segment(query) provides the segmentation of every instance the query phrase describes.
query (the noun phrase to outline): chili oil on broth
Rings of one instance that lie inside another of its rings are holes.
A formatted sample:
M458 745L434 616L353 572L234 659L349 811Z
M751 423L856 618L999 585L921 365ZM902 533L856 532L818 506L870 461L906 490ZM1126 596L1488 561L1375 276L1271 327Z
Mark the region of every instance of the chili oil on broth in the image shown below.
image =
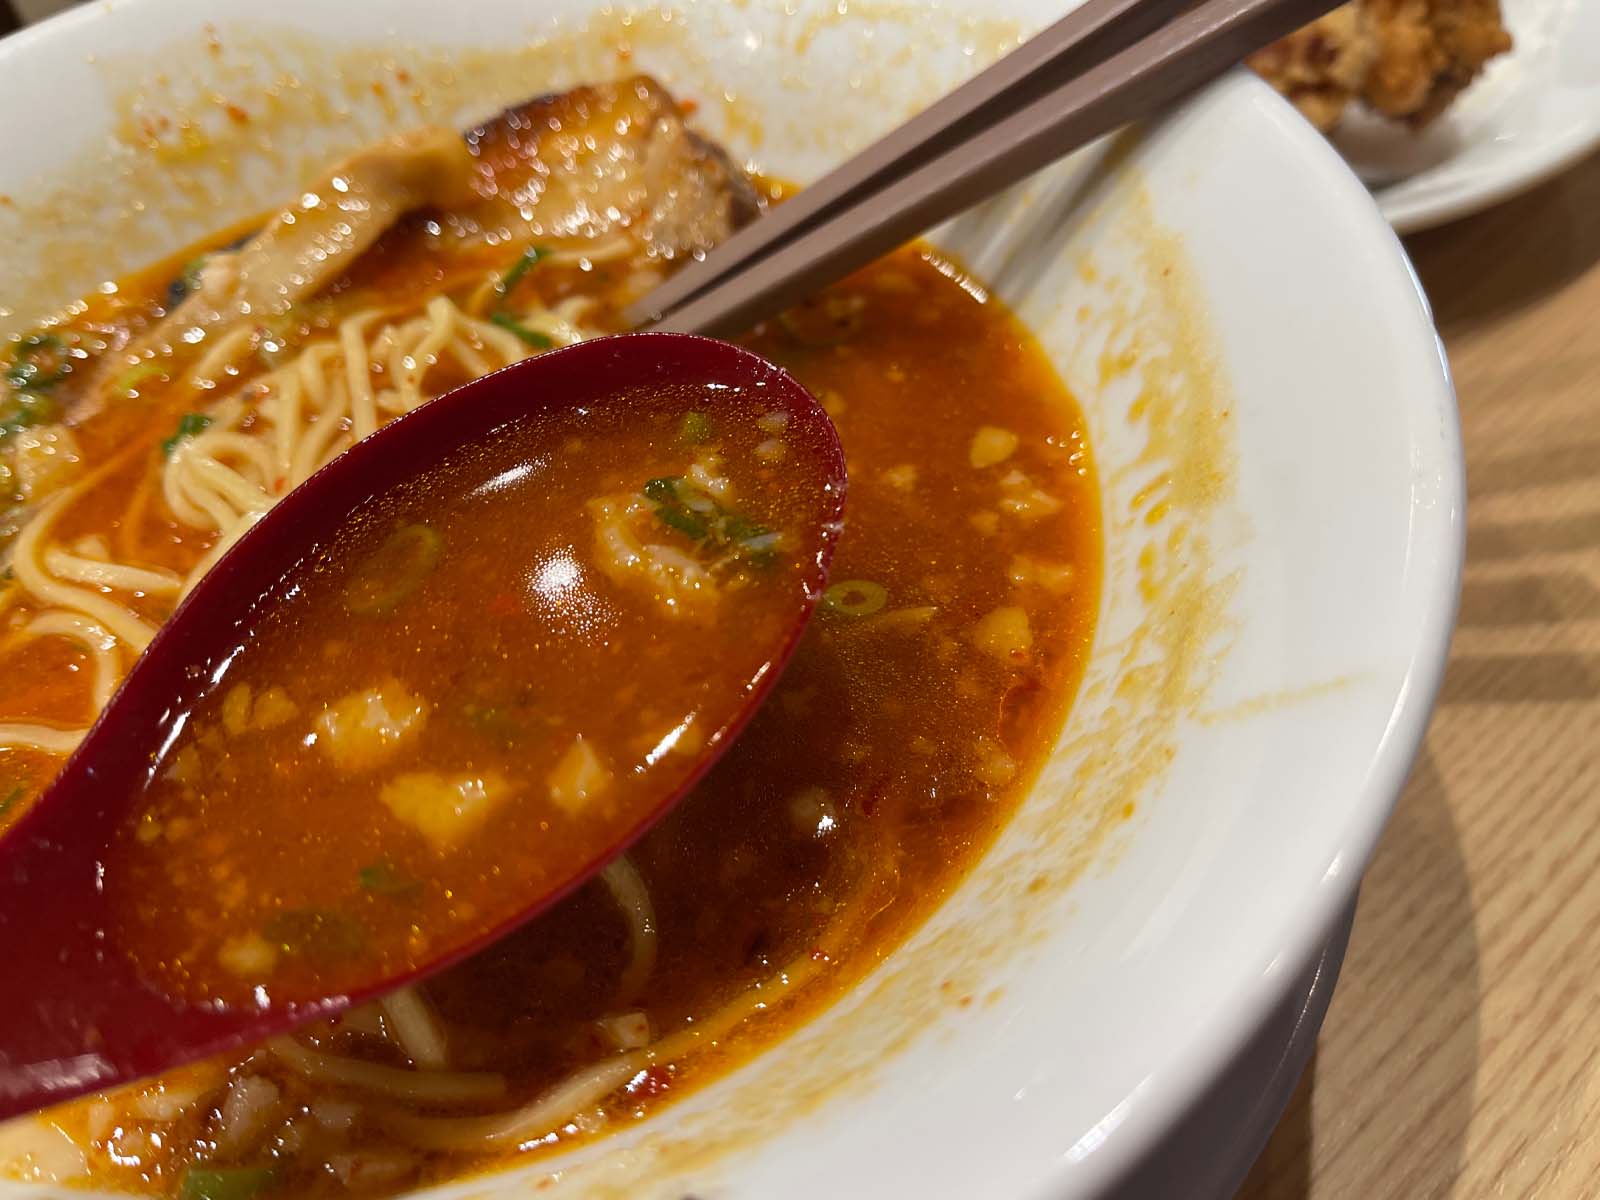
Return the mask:
M120 925L113 938L147 975L190 1000L280 1005L358 989L377 974L404 974L508 921L537 893L563 891L700 770L704 751L734 725L808 606L806 571L814 569L816 533L830 520L830 487L794 449L789 411L773 409L759 388L640 388L593 404L514 419L362 506L278 583L272 609L192 707L104 860L105 886Z
M714 774L605 876L550 914L422 987L230 1062L213 1062L50 1114L85 1150L94 1180L147 1193L180 1195L186 1178L253 1196L379 1194L581 1139L642 1115L716 1075L815 1010L889 951L938 901L1005 822L1057 734L1088 649L1098 594L1097 500L1081 419L1030 336L996 303L933 254L907 249L745 339L795 373L827 406L843 437L851 473L851 501L826 603L780 686ZM225 536L185 525L163 506L164 440L199 441L210 427L182 434L181 417L199 406L177 379L156 381L74 425L82 486L56 518L49 545L92 558L99 538L110 556L184 578ZM62 637L17 637L39 614L16 596L7 602L3 668L18 679L0 723L82 723L92 716L93 653ZM592 272L541 261L516 281L548 309L595 285ZM6 749L0 768L35 791L60 755ZM398 254L383 286L429 294L437 271L408 275ZM122 304L159 304L160 275L123 285ZM120 597L153 627L175 594ZM337 290L306 324L336 329L350 287ZM610 311L602 285L584 331L604 330ZM515 246L497 255L501 273L522 261ZM430 393L463 368L446 360Z

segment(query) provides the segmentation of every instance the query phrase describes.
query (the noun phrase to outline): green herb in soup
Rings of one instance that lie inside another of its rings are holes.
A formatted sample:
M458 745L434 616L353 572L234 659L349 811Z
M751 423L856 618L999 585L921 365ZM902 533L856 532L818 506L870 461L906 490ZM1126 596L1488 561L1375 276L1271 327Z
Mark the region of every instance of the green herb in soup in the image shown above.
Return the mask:
M152 977L185 994L235 1002L286 1001L348 990L379 973L400 973L507 920L531 893L570 881L699 768L701 748L733 720L797 618L806 548L815 544L827 501L822 483L757 450L783 431L757 395L726 388L703 396L719 435L689 448L679 436L683 404L670 392L515 422L363 507L280 584L280 601L194 707L106 864L107 886L126 915L120 935ZM530 680L546 684L513 738L480 696L512 693Z

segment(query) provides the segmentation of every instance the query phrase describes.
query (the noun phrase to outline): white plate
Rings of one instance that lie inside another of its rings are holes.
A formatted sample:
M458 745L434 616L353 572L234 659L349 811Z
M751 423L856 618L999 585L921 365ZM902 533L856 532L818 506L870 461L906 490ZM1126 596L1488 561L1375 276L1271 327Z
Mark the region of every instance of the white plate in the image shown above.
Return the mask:
M1600 5L1589 0L1502 0L1505 21L1516 43L1512 52L1490 63L1484 74L1437 120L1418 135L1353 108L1333 140L1359 175L1371 185L1380 208L1399 233L1413 232L1466 216L1532 187L1569 166L1600 145Z
M1097 146L937 232L1020 312L1083 405L1101 474L1106 551L1104 608L1083 691L1050 762L999 842L927 924L827 1013L726 1078L577 1153L439 1193L510 1200L531 1194L657 1200L813 1200L814 1196L1010 1200L1101 1195L1155 1146L1272 1012L1346 909L1420 741L1447 647L1460 566L1463 492L1456 410L1429 314L1394 235L1339 156L1260 81L1240 71L1116 146ZM438 0L349 5L297 0L113 0L76 11L0 45L0 195L0 304L39 308L274 201L329 158L386 130L428 120L456 122L574 80L644 67L699 103L698 121L778 176L808 180L1061 11L1049 0L745 0L681 0L671 16L624 19L599 0L474 0L441 19ZM137 149L141 131L188 112L210 151ZM219 95L252 114L247 126L227 119Z

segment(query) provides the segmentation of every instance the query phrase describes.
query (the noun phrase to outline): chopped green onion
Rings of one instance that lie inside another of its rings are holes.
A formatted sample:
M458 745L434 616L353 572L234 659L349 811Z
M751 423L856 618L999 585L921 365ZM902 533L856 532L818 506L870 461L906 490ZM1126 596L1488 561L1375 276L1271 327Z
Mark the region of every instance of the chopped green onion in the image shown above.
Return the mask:
M186 1172L180 1194L180 1200L251 1200L273 1186L277 1174L270 1168L208 1168L190 1167Z
M663 506L657 510L657 516L664 524L697 540L705 538L709 532L705 524L680 508Z
M425 524L410 524L395 530L357 569L345 590L346 610L355 616L378 616L390 613L419 586L437 565L443 549L443 539L437 531Z
M12 366L6 370L5 378L13 389L36 391L48 388L61 381L72 369L67 350L60 337L50 333L28 335L22 339L15 354Z
M689 485L680 480L677 486L676 492L678 501L693 512L705 516L715 516L721 512L720 506L711 496L696 486Z
M527 327L508 314L499 311L490 315L489 320L494 324L508 330L525 343L537 349L547 349L552 347L554 343L547 335Z
M421 882L404 877L386 860L379 860L360 869L358 873L358 882L364 890L380 895L395 896L409 895L421 889Z
M0 802L0 816L3 816L21 800L25 793L25 788L21 785L16 785Z
M170 457L180 443L204 431L212 422L212 418L202 413L189 412L183 415L179 420L173 435L163 440L161 444L163 457Z
M57 406L54 401L45 396L30 392L22 392L16 397L18 406L15 412L0 422L0 439L28 428L47 423L54 418L57 412Z
M134 395L139 384L148 379L164 375L166 369L152 362L144 362L136 365L116 377L111 385L112 390L124 396Z
M365 936L359 923L347 915L322 909L289 909L272 918L262 929L264 937L285 952L324 962L347 959L359 955L365 948Z
M503 708L498 705L467 703L462 710L462 716L474 730L503 745L510 746L519 741L525 732L520 722Z
M219 254L236 251L255 238L256 231L251 231L228 243L190 259L183 266L178 277L168 283L166 298L167 309L175 307L199 288L203 271L208 263Z
M647 480L642 489L642 493L646 498L658 503L677 502L677 487L683 482L682 477L660 477Z
M722 528L723 537L745 558L755 565L762 567L770 566L781 538L778 533L735 513L725 513Z
M884 607L889 594L881 584L868 580L846 580L831 585L823 592L822 603L827 610L849 617L861 617L875 613Z
M769 566L781 536L738 513L726 509L707 493L680 476L650 479L642 489L642 495L651 502L655 514L662 523L698 541L708 540L757 566Z
M509 293L528 271L532 267L548 254L542 246L529 246L522 254L517 261L501 279L496 287L497 293L503 296Z
M681 440L693 444L700 444L709 441L713 435L713 426L710 416L704 412L692 411L683 415L679 431Z
M723 512L722 532L728 540L739 542L768 536L769 532L765 527L736 513Z
M685 488L685 481L680 477L664 477L647 481L643 489L644 496L653 503L656 516L669 527L697 540L705 539L711 533L708 525L685 506L682 494Z
M178 277L169 283L167 291L167 304L169 308L174 307L184 299L198 290L203 270L212 256L209 252L188 260L183 266Z
M776 549L781 540L781 535L772 531L764 531L759 533L752 533L736 539L737 543L750 555L761 557L770 556Z

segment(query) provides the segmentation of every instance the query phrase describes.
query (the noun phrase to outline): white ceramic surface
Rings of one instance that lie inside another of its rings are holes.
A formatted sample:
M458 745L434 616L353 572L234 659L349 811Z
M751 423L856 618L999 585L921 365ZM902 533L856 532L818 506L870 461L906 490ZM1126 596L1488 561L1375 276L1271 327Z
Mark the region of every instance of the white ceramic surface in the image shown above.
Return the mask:
M1399 232L1408 233L1464 217L1536 185L1600 147L1600 7L1586 0L1502 0L1504 19L1516 42L1512 52L1491 63L1483 76L1420 135L1355 111L1333 139L1358 173L1372 185L1380 208Z
M1460 565L1463 496L1455 406L1427 310L1391 230L1337 155L1258 80L1238 73L1149 129L1094 149L938 232L1029 322L1086 409L1104 489L1107 556L1102 625L1078 707L1016 823L932 921L834 1008L726 1079L565 1159L548 1195L783 1200L823 1196L1009 1199L1099 1195L1147 1151L1241 1046L1347 905L1418 745L1444 660ZM0 46L0 112L27 114L0 132L0 272L13 328L49 303L291 191L318 162L389 127L465 117L583 77L645 67L702 103L699 119L732 148L779 175L806 180L1061 10L1027 0L961 0L933 6L881 0L700 3L628 19L582 0L478 0L439 25L435 0L352 6L281 0L268 18L246 0L116 0L87 7ZM194 153L162 140L140 149L145 116L188 111L209 143ZM553 1166L549 1161L440 1193L510 1200ZM215 117L218 90L256 115L245 129ZM374 100L371 78L392 80L398 63L413 84ZM208 51L204 23L215 23L223 50Z

